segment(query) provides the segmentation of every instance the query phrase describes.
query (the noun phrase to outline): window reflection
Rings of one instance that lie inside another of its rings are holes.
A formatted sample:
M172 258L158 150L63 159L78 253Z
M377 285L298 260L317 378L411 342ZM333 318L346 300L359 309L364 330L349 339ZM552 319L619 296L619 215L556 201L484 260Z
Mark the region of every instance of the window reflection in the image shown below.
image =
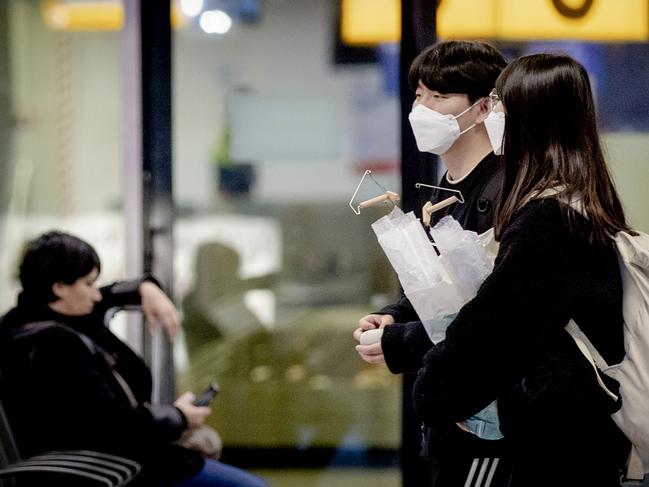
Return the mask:
M179 389L200 390L215 377L222 386L210 421L225 439L224 460L259 468L306 467L396 467L400 430L400 380L382 367L373 367L358 358L351 335L359 318L398 296L398 283L369 225L390 210L379 206L354 215L347 204L365 168L371 167L383 186L398 191L399 128L398 90L395 85L398 51L383 48L382 63L335 66L329 40L334 29L333 3L313 0L305 2L265 1L262 15L247 25L235 22L227 34L210 37L191 27L177 32L174 39L175 198L182 215L176 223L176 288L185 318L186 360L177 362ZM391 486L398 485L397 474L387 476Z

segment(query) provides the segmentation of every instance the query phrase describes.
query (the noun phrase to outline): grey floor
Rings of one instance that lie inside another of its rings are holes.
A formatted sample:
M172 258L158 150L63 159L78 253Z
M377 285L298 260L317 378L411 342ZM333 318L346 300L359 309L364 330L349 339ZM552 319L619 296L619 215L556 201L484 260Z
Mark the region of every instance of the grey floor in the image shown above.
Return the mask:
M273 487L362 487L366 486L377 487L401 487L401 477L399 469L391 469L387 468L371 469L337 468L339 469L314 469L254 470L255 473L261 476Z

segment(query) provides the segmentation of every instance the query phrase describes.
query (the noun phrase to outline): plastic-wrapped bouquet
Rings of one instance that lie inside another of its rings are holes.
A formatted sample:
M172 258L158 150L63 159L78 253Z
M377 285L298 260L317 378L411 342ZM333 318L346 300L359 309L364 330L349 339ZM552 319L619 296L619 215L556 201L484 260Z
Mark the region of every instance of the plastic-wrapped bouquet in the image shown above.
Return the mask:
M372 227L381 246L397 274L406 295L417 312L432 342L437 343L445 338L445 330L464 304L474 297L483 281L492 271L497 249L492 230L480 235L474 232L462 229L461 225L451 216L443 217L430 231L434 245L429 240L422 225L412 212L405 214L396 206L392 212L374 223ZM503 437L498 428L497 409L495 401L475 416L465 421L466 426L479 437L487 439L497 439Z

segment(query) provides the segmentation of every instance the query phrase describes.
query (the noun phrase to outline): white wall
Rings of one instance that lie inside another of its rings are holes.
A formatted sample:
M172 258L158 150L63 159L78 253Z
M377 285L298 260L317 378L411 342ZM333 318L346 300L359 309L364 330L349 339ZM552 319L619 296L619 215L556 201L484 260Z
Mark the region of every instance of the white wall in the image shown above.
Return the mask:
M197 28L174 31L173 72L174 191L178 203L200 209L214 205L217 185L212 153L223 124L225 98L232 86L246 85L262 96L306 98L313 97L329 101L339 115L339 156L333 160L273 162L259 161L256 197L263 200L292 199L321 200L343 200L349 197L361 175L353 168L360 146L378 148L396 158L398 154L398 99L383 92L381 74L378 66L335 67L333 63L333 20L331 0L264 0L260 22L250 25L240 25L224 36L206 35ZM43 25L38 1L13 2L11 23L12 85L18 127L15 133L16 162L29 176L17 190L27 197L27 212L65 214L113 208L121 202L121 111L120 40L118 32L89 32L55 33ZM398 190L396 171L387 177L389 188ZM370 133L378 132L373 142L357 130L365 125Z
M330 0L268 0L263 3L263 14L260 23L235 28L225 36L210 36L194 31L176 32L174 47L174 121L175 189L177 200L200 207L211 202L215 195L214 167L210 158L223 124L225 96L231 87L241 85L249 87L259 95L326 98L335 106L340 116L340 158L329 161L260 162L258 169L259 186L255 189L257 197L263 200L291 199L334 200L349 198L361 175L353 170L353 117L383 117L394 155L398 153L398 99L382 94L380 68L373 66L337 67L333 66L333 18ZM394 189L396 174L388 179ZM387 136L383 133L378 133L377 139Z
M32 174L14 189L28 200L26 210L32 213L56 213L91 212L118 204L120 199L121 143L121 121L119 57L119 34L112 32L90 33L55 33L44 26L40 13L40 2L32 1L12 2L10 25L10 69L13 109L17 120L14 142L15 163L21 172Z
M603 139L611 170L618 192L621 197L629 223L640 231L649 232L649 213L648 209L649 203L647 188L649 188L649 166L648 162L649 146L649 134L639 133L627 133L625 134L606 134Z

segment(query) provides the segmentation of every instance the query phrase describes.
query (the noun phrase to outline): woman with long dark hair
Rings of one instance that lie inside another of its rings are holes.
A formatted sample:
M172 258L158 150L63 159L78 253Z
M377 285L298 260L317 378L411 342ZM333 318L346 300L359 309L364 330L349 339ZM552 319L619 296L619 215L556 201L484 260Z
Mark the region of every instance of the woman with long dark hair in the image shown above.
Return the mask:
M415 406L425 423L452 421L460 423L497 399L501 430L512 450L513 468L510 486L617 486L631 445L609 416L620 407L598 386L596 374L564 328L573 319L608 363L619 363L624 356L621 277L611 235L620 230L630 231L603 156L597 129L595 110L587 71L577 62L566 55L536 54L513 61L498 78L493 98L506 117L503 162L505 171L502 198L496 214L495 228L500 247L493 272L447 330L446 338L426 353L414 389ZM618 386L612 379L609 388ZM488 471L482 477L487 482Z
M532 195L553 188L563 187L561 199L579 198L590 223L588 231L591 242L607 243L611 235L618 231L629 230L620 201L610 177L601 146L597 128L595 109L588 76L583 66L567 56L540 54L521 58L497 80L496 93L500 95L507 121L504 144L507 148L502 160L505 168L504 199L496 218L496 235L501 236L515 214ZM560 207L568 218L572 213L566 205Z

